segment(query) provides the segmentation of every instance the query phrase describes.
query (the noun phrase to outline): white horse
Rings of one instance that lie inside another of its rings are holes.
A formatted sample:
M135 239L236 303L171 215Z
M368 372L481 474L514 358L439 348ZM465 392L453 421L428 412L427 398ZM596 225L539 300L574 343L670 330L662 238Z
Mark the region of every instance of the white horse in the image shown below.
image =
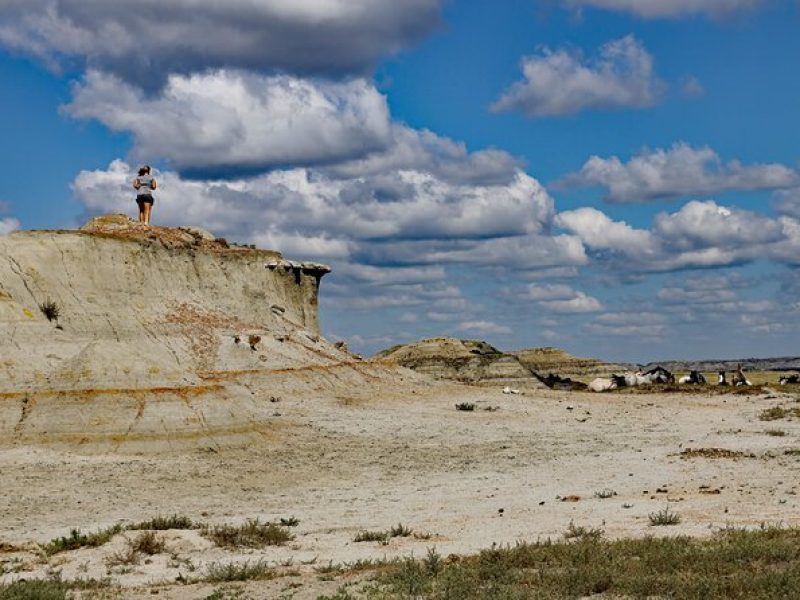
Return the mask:
M680 384L693 384L695 385L708 383L705 377L700 371L692 370L689 375L680 378L678 382Z
M607 378L596 378L587 385L589 389L594 392L602 392L615 389L619 386L615 380Z

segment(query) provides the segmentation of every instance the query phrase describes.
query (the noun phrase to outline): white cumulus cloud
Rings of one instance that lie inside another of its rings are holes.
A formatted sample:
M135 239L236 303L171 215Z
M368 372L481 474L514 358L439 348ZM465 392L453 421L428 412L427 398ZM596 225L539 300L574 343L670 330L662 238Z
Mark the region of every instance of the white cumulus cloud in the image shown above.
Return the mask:
M492 106L493 111L519 111L531 117L555 116L576 113L584 110L627 107L641 108L653 105L660 95L663 85L654 75L653 58L636 38L630 35L610 42L601 47L598 56L586 59L578 51L545 49L537 55L523 57L521 63L524 79L512 85Z
M20 228L20 223L17 219L8 217L0 219L0 235L6 235Z
M507 326L498 324L494 322L481 320L479 321L466 321L459 324L458 329L461 331L484 336L485 335L508 335L512 333L511 328Z
M543 235L549 227L554 211L552 199L537 181L520 171L505 185L474 185L450 183L424 171L394 170L372 176L347 179L331 177L320 171L297 168L273 171L259 176L225 180L184 179L174 172L159 173L156 214L159 222L173 225L196 223L229 238L290 247L305 255L339 258L367 253L370 248L389 244L410 243L412 256L405 257L409 263L426 260L423 255L438 244L438 252L455 253L483 244L490 246L499 239L522 239ZM114 161L107 170L82 171L73 182L73 191L90 212L130 211L134 203L130 183L134 169L124 161ZM401 262L402 258L389 251L383 264ZM558 250L538 249L531 243L531 249L553 255ZM500 250L494 250L495 261L506 258ZM477 263L486 254L475 251L473 258ZM462 256L463 262L471 262L468 256Z
M709 194L734 190L739 191L781 189L797 185L800 179L796 170L780 164L763 164L745 165L736 160L724 163L713 149L706 147L695 148L685 143L677 143L668 149L644 150L624 163L616 156L605 158L593 156L584 164L580 171L567 176L562 180L561 185L598 186L607 188L606 201L616 203L636 202L694 194Z
M663 212L656 215L651 229L636 229L623 222L613 220L597 209L585 208L559 213L555 219L555 224L579 237L590 250L595 261L605 264L618 274L674 271L684 269L727 266L751 262L762 258L789 265L798 265L800 246L800 221L788 216L773 218L739 208L721 205L709 200L688 202L674 213Z
M73 101L63 108L71 116L84 119L96 119L114 131L131 131L134 139L133 156L149 162L156 158L166 159L178 169L255 169L283 165L306 165L357 158L387 147L392 139L389 113L385 98L367 80L355 79L343 82L316 81L287 76L264 76L237 71L221 70L186 76L171 75L163 90L152 96L112 75L92 70L73 89Z
M757 6L761 0L563 0L565 6L572 8L590 7L629 13L645 19L672 18L701 14L711 16L718 16Z

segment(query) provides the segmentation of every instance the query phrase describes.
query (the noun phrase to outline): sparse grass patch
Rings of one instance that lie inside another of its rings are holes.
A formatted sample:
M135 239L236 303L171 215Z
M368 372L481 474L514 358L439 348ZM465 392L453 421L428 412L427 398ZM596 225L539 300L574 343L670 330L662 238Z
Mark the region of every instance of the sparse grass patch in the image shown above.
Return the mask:
M128 530L153 530L157 531L172 530L185 530L201 528L203 525L193 522L189 517L175 514L170 516L157 516L149 520L133 524L127 527Z
M61 552L73 550L85 547L98 547L103 545L123 530L122 526L118 524L111 527L87 534L81 533L79 529L72 529L69 536L63 536L52 540L42 547L46 555L50 556Z
M413 534L413 530L399 523L398 525L392 527L386 531L370 531L364 530L358 533L354 538L354 542L376 542L386 543L389 539L397 537L408 537Z
M65 583L59 580L33 580L29 581L18 581L6 586L0 586L0 600L67 600L69 597L70 587Z
M679 524L681 522L681 518L679 514L671 511L669 507L666 507L662 510L648 514L649 521L651 526L670 526Z
M205 580L213 583L226 582L256 580L267 580L274 579L277 575L275 569L271 568L266 561L261 560L251 563L249 561L241 564L231 563L221 563L215 562L207 565Z
M605 488L594 492L594 497L600 499L606 499L611 498L617 495L617 492L609 488Z
M743 452L720 448L687 448L680 452L680 457L685 459L694 458L708 458L712 459L727 458L742 458L753 455L748 455Z
M776 406L769 409L766 409L759 414L759 419L763 421L771 421L794 417L800 417L800 408L794 407L789 409L780 406Z
M475 404L466 402L461 402L463 403L459 403L455 404L455 406L456 410L461 411L466 411L471 412L475 410Z
M354 538L353 542L383 542L388 540L389 536L388 532L384 531L365 531L358 532Z
M398 525L391 528L390 527L389 534L390 537L408 537L412 535L412 530L402 525L402 523L398 523Z
M300 521L296 517L292 516L292 517L285 518L281 517L279 521L281 526L288 527L295 527L299 525Z
M800 449L794 448L790 449L788 449L784 451L784 455L791 456L800 456Z
M597 541L601 539L604 533L604 530L600 528L590 528L583 526L576 526L574 522L571 520L564 534L564 538L568 540L572 539L587 540L592 540Z
M20 580L13 583L4 585L0 584L0 600L70 600L76 597L73 592L81 590L97 590L108 587L110 583L106 580L83 579L66 582L57 576L42 580Z
M606 598L657 598L719 600L734 598L780 599L800 597L800 531L793 529L768 529L761 531L723 531L708 539L681 537L562 542L547 541L488 549L475 556L443 561L434 572L426 567L427 560L398 562L378 575L378 588L369 598L379 600L422 598L427 600L544 599L589 597L602 594Z
M128 544L131 549L136 552L148 555L152 555L159 554L165 551L165 544L164 539L153 531L145 531L135 538L128 540Z
M129 541L125 548L113 554L106 558L105 562L108 567L125 566L138 564L140 560L140 556L139 552L135 550Z
M267 546L281 546L295 538L286 528L270 523L263 523L258 519L251 519L239 526L223 525L206 527L203 532L205 536L219 546L226 547L238 547L261 548Z
M776 429L767 429L766 431L765 429L765 434L775 437L782 437L786 435L786 432L782 430Z

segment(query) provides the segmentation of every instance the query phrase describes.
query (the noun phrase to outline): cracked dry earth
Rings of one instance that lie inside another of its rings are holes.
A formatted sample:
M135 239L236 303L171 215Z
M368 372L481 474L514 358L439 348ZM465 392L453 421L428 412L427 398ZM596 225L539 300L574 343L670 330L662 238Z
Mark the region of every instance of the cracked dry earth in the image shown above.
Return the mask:
M0 455L0 582L59 571L65 579L110 576L112 597L137 598L156 592L163 598L204 598L220 584L175 582L177 578L201 578L209 564L263 560L285 569L287 575L271 581L238 584L246 598L314 598L367 575L322 576L321 565L424 554L432 546L443 555L473 553L490 545L561 536L570 523L603 528L608 537L686 534L700 537L726 525L756 526L763 522L799 525L798 499L800 428L798 420L759 421L761 411L776 406L797 407L796 396L772 392L758 396L661 394L639 395L528 391L521 395L504 395L497 388L418 383L405 387L354 390L351 395L284 396L275 406L271 434L249 448L161 455L86 455L37 447L6 447ZM119 534L106 544L42 558L34 546L78 528L85 531L174 513L214 524L296 517L295 540L283 546L233 551L216 547L197 531L165 531L166 551L130 568L107 567L107 558L124 547L128 533ZM400 522L416 534L382 543L352 541L360 530L386 530ZM683 518L677 527L651 527L647 515L668 506ZM473 412L455 410L459 401L476 404ZM601 489L616 492L609 499L594 496ZM683 453L687 448L731 450Z

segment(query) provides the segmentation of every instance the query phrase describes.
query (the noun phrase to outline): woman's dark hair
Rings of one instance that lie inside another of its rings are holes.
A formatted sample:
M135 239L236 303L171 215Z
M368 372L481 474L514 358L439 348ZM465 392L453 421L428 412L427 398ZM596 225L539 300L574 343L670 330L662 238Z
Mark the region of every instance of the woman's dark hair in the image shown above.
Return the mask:
M143 166L139 169L138 174L140 176L144 176L145 174L149 174L151 170L150 166L146 165L144 166Z

